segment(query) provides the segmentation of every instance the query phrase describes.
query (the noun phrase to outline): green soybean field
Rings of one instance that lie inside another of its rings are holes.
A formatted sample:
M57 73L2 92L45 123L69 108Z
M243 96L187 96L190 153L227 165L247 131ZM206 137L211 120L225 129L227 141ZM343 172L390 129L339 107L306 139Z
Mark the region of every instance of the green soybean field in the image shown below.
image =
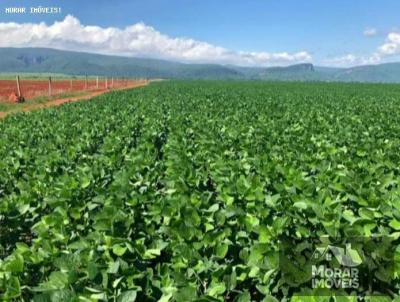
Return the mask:
M164 302L209 301L266 302L289 301L400 301L400 86L385 84L293 83L217 81L163 81L137 89L108 93L87 102L74 103L29 113L19 113L0 120L0 300L47 302L69 301ZM333 244L345 244L352 265L339 260L333 264L334 277L326 269L326 258L315 270L311 260L322 242L327 242L337 260ZM361 269L354 275L356 265Z

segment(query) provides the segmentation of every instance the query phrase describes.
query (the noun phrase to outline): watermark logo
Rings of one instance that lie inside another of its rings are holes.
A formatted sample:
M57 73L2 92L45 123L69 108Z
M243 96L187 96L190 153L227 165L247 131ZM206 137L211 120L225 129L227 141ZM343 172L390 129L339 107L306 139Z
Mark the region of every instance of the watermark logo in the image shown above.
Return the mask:
M322 247L317 247L312 256L311 274L312 278L311 282L312 288L320 288L339 289L350 288L357 289L360 285L359 274L359 270L357 267L362 264L362 260L357 250L351 248L351 244L346 244L345 248L337 246L329 245ZM336 265L332 263L333 261L337 262L338 266Z
M306 292L317 292L323 295L346 295L350 293L360 295L385 295L394 290L394 256L397 245L393 237L377 237L335 238L323 237L321 238L293 239L283 238L281 239L279 266L282 273L282 278L286 286L294 290L302 289Z

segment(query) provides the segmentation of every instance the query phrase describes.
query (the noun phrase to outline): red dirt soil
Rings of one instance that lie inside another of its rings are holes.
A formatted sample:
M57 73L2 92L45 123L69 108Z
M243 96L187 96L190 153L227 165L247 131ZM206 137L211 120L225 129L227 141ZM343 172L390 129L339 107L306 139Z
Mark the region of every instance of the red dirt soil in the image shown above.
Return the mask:
M79 96L62 98L58 99L54 99L42 104L33 104L29 105L28 103L22 110L22 111L26 112L34 110L41 109L54 106L58 106L64 104L64 103L80 101L84 100L88 100L96 96L115 90L119 90L135 88L145 86L148 84L148 81L142 80L135 81L131 80L130 81L122 83L117 87L114 80L114 89L110 90L103 87L103 89L99 89L88 91L88 94L81 95ZM0 112L0 118L3 118L10 114L19 111L18 110L12 110L5 112ZM0 92L1 90L3 81L0 80ZM74 90L77 91L84 91L82 90ZM45 84L48 85L48 83Z
M106 89L106 83L104 79L99 79L98 89L96 80L88 80L87 90L85 80L77 80L73 79L71 84L71 80L52 80L52 95L55 95L63 93L76 92L88 90L102 90ZM41 96L48 96L49 90L49 85L48 80L28 80L20 79L21 95L27 100ZM0 100L7 101L12 94L17 94L17 85L15 80L0 80ZM109 78L107 84L107 88L116 88L116 89L128 86L137 81L129 80L121 80L117 79L112 82Z

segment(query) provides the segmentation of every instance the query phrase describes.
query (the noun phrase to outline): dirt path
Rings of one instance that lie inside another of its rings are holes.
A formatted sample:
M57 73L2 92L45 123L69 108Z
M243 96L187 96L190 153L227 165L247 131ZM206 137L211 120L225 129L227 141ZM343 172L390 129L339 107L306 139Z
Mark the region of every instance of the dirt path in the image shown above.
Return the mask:
M93 99L91 98L113 91L117 91L135 88L144 86L148 85L148 82L138 82L122 88L111 90L107 89L94 91L84 95L70 97L57 99L52 100L42 104L36 104L28 105L21 109L16 109L4 112L0 112L0 119L5 117L10 114L18 112L26 112L46 108L61 105L65 103L81 101Z

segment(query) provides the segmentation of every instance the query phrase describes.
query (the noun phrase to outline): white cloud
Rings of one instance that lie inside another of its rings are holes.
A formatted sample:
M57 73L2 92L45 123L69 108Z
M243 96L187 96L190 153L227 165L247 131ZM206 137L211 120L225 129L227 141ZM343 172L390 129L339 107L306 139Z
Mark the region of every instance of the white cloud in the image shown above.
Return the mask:
M348 54L324 60L322 65L325 65L337 67L350 67L354 66L363 65L375 64L380 63L382 58L379 54L375 53L369 56L360 56L353 54Z
M400 33L394 32L390 32L392 33L389 33L386 39L386 42L381 46L380 46L378 50L381 56L388 56L400 54Z
M201 62L257 66L283 65L313 61L311 56L306 50L294 53L282 52L278 53L262 52L243 52L231 50L205 42L187 38L172 38L143 23L137 23L123 29L112 27L105 27L83 25L76 17L69 15L65 19L50 25L43 23L0 23L0 47L48 47L71 50L130 56L141 56L175 60L187 62Z
M369 37L373 37L377 35L378 34L378 30L375 28L366 28L363 33L365 35L363 36Z
M382 45L377 48L377 50L370 55L363 55L348 54L341 56L329 59L324 60L323 64L340 67L347 67L359 65L376 64L386 62L390 62L391 59L396 59L400 54L400 32L390 32L387 36L385 41Z

